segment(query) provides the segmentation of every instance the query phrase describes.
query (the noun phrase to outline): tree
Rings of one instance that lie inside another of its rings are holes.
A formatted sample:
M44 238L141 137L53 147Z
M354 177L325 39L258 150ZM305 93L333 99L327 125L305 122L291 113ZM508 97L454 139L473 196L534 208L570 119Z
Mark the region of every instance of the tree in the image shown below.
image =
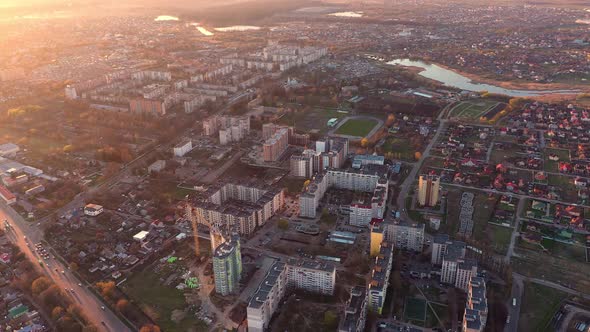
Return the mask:
M289 223L287 219L279 219L278 224L279 229L286 231L289 227Z
M389 114L386 121L386 125L387 127L391 127L394 123L396 119L394 114Z
M51 313L51 315L52 319L56 321L60 318L61 318L65 311L64 308L60 306L55 306L57 307L54 307Z
M324 327L328 330L332 330L336 329L338 321L338 318L336 314L329 310L327 310L324 314Z
M369 141L366 137L365 137L361 139L361 147L365 148L368 147Z
M422 153L418 151L417 150L414 154L415 160L420 160L422 156Z
M161 329L156 325L151 324L147 324L143 326L142 326L139 332L161 332Z
M308 187L308 185L312 182L310 180L306 180L304 183L303 187L304 189Z
M38 278L33 281L31 286L31 290L34 295L38 295L40 294L51 286L53 284L47 278L42 276Z
M119 299L116 304L116 308L119 312L124 313L127 311L129 304L128 300L124 299Z
M74 146L70 144L66 145L62 149L64 153L70 153L74 150Z
M107 298L111 298L114 292L115 286L115 285L114 281L108 281L104 282L97 282L96 285L97 287L100 291L103 297Z

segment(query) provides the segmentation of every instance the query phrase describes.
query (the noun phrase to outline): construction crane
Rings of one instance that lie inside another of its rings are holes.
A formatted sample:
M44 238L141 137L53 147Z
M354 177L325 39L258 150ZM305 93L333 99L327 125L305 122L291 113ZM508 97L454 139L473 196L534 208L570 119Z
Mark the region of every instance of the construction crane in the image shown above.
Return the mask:
M199 211L195 210L189 202L186 202L185 209L185 216L191 223L193 234L195 249L195 253L197 257L200 257L200 250L198 228L198 224L206 225L209 229L212 252L221 244L225 242L221 232L218 227L214 224L209 222Z

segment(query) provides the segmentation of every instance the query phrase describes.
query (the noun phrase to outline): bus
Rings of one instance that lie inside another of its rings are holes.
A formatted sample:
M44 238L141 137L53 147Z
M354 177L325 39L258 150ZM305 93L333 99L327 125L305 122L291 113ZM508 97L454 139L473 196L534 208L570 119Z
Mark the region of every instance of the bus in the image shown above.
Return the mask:
M512 306L516 306L516 298L513 298L512 301Z

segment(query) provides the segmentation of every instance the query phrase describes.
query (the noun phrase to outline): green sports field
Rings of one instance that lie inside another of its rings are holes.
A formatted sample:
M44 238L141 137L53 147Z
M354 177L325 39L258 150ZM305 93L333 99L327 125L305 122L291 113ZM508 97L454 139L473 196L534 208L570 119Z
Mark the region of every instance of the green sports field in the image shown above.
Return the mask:
M373 129L377 125L378 121L370 119L349 119L336 130L336 134L353 136L360 137L366 137Z

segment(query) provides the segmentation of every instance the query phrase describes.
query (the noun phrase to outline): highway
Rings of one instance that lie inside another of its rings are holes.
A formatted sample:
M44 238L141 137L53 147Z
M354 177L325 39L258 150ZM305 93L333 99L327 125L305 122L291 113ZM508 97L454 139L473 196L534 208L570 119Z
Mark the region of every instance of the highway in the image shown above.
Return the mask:
M82 282L75 277L66 266L52 256L52 251L46 246L43 247L51 254L49 260L43 260L43 265L42 269L45 275L49 278L67 294L71 298L73 303L79 306L91 322L96 326L99 331L114 332L128 332L132 331L107 307L103 309L103 304L91 290ZM23 253L35 264L41 259L34 250L35 244L41 242L43 235L41 231L37 228L35 223L28 223L11 208L2 202L0 202L0 220L7 220L11 227L7 232L8 238L20 248Z

